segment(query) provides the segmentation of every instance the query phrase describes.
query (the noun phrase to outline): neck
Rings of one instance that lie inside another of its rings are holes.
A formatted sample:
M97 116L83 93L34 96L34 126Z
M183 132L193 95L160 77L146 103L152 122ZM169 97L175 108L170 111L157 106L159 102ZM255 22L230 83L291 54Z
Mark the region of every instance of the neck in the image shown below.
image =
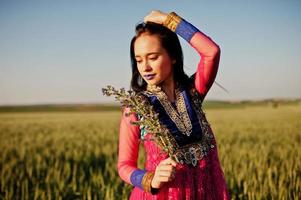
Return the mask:
M172 76L169 77L171 78L166 79L162 84L161 86L163 91L164 91L167 96L169 100L169 101L174 102L175 100L175 84L174 80Z

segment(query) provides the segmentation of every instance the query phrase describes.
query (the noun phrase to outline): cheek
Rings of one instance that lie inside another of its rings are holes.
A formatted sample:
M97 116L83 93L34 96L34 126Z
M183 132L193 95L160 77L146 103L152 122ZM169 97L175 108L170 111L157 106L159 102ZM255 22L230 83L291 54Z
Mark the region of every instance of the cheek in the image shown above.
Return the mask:
M163 74L162 75L163 77L161 78L165 79L171 76L172 72L171 67L167 67L169 68L165 68Z
M161 63L160 68L162 76L166 77L169 76L172 71L172 66L170 61L169 60L165 60L165 61Z
M139 67L137 64L137 69L140 75L142 72L142 67Z

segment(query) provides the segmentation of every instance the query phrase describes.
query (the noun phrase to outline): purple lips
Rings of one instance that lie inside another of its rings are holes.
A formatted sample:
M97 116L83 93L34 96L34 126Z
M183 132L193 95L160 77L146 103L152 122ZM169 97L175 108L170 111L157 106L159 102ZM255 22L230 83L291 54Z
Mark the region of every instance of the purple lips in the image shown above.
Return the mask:
M147 74L149 75L144 75L144 77L148 80L150 80L154 78L155 74Z

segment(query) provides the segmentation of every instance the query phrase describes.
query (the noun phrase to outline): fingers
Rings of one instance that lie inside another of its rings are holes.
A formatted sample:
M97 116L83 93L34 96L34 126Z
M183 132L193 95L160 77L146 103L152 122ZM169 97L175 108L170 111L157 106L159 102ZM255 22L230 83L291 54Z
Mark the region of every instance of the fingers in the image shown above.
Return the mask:
M167 165L161 164L159 167L160 170L165 171L171 171L176 170L174 169L176 168L171 165Z
M167 158L159 163L160 164L156 167L155 174L152 181L152 187L156 188L160 188L162 185L162 183L171 181L175 178L176 168L177 163L173 160L171 158Z
M168 176L175 175L176 171L174 168L170 169L169 167L169 169L165 169L161 167L158 167L156 171L159 177L160 176Z
M161 163L167 165L173 165L171 166L176 167L177 163L172 159L170 157L164 160L160 163L161 165Z
M158 176L158 181L162 183L163 182L169 182L173 180L174 178L174 176L160 176L159 178Z
M152 11L147 15L144 17L144 21L145 23L148 22L152 22L160 24L164 23L163 22L166 18L167 14L162 12L163 11L158 10L154 10Z
M176 170L175 165L176 167L176 162L170 158L168 158L160 162L160 164L158 165L156 170L157 172L158 177L162 178L164 181L168 181L174 178Z
M159 181L161 182L165 182L172 181L175 177L174 171L160 171L157 176Z
M171 171L160 171L158 175L160 176L158 177L169 177L174 173Z

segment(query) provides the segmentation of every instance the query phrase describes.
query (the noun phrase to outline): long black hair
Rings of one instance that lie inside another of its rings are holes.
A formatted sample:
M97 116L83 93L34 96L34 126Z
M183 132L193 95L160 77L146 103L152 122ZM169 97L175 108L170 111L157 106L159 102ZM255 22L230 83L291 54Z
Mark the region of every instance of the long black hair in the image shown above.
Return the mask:
M143 79L140 74L137 68L137 64L136 62L134 48L134 44L136 40L141 34L146 33L153 35L156 35L161 43L162 47L167 51L171 59L176 61L173 65L173 72L175 83L183 87L188 87L190 83L188 77L184 71L183 66L183 55L181 46L177 34L165 27L159 24L150 22L144 23L144 22L136 25L135 30L135 35L132 39L130 45L130 52L132 71L131 88L136 92L140 92L146 89L147 83Z

